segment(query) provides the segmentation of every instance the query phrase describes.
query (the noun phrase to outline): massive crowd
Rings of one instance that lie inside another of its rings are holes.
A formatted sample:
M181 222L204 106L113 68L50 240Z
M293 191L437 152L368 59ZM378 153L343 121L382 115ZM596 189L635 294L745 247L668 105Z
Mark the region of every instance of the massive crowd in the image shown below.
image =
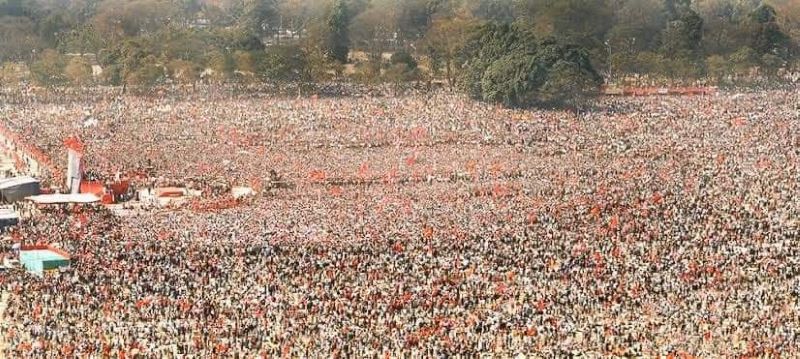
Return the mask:
M800 167L800 95L793 90L704 97L608 98L584 112L504 110L445 93L363 98L297 98L248 95L184 98L113 95L93 101L55 104L44 101L22 101L1 107L0 118L46 151L59 157L61 138L78 131L87 145L88 168L110 175L120 171L147 181L236 184L259 182L271 168L292 184L237 207L214 211L180 210L142 211L120 218L103 209L53 210L16 228L11 237L25 243L52 242L74 255L72 270L39 278L17 271L3 276L3 287L12 293L2 326L6 357L106 355L120 357L433 357L532 354L536 356L626 356L689 355L708 357L799 355L800 237Z

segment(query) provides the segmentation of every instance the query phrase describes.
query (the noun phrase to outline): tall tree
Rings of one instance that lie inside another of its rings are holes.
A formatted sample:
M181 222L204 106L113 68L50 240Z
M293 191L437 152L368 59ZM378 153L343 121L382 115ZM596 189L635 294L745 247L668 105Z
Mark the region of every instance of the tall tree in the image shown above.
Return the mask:
M700 54L700 47L703 36L703 20L697 12L691 7L691 0L665 0L665 12L668 20L666 28L662 34L662 49L664 53L672 57L696 59Z
M278 19L279 15L278 6L275 0L246 0L243 4L243 15L240 21L244 28L253 34L260 36L269 34L278 29Z
M760 4L761 0L702 0L696 2L696 9L704 21L704 33L702 47L705 53L725 55L731 54L747 44L748 40L746 25L749 16Z
M64 72L63 72L65 65L64 57L55 50L47 49L42 52L38 60L31 65L31 73L35 81L43 85L55 85L62 84L65 80Z
M35 23L26 17L14 16L2 16L0 19L0 62L10 61L30 61L37 51L44 47L44 43L35 32Z
M73 56L69 61L64 69L64 73L67 79L75 85L78 86L82 86L88 84L92 78L92 68L89 62L85 58L84 56Z
M438 72L440 66L444 67L445 75L450 85L455 84L457 62L459 55L469 39L473 31L479 24L477 20L467 14L462 14L452 18L444 18L435 20L423 39L423 47L427 53L431 62L431 69L434 73Z
M508 106L531 106L556 103L565 104L570 103L596 91L602 80L592 66L587 51L577 46L561 44L551 38L540 42L528 31L522 30L515 26L490 24L482 27L466 46L465 57L469 59L466 64L462 80L465 90L474 97L488 101L503 103Z
M332 8L327 21L327 29L326 54L329 59L337 61L345 64L348 60L350 45L349 29L351 18L347 3L343 0L336 0Z
M769 54L785 59L789 57L790 38L782 30L778 24L776 11L771 5L763 4L750 14L751 29L750 36L750 46L761 56Z
M597 62L605 62L608 52L604 42L613 25L614 13L611 4L613 0L524 0L519 2L519 11L523 16L518 23L535 30L536 34L541 37L553 36L567 42L577 44L587 49Z

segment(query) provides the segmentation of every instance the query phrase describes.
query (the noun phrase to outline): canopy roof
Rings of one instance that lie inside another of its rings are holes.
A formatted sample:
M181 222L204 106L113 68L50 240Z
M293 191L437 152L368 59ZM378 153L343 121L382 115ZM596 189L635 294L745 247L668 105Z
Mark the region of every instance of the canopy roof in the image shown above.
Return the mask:
M9 208L0 208L0 220L15 219L19 220L19 216L13 209Z
M32 177L24 176L7 178L0 180L0 190L11 188L22 185L34 183L39 183L39 180Z
M79 194L51 194L32 196L26 198L26 199L38 204L82 204L95 203L100 201L99 197L93 194L87 193L83 193Z

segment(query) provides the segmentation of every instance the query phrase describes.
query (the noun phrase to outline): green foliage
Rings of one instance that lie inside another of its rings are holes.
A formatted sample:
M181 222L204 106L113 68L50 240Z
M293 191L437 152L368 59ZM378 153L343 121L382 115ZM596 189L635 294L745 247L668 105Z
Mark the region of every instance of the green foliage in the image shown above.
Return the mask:
M528 26L532 26L539 36L557 36L564 41L577 44L589 50L603 49L603 40L613 25L614 14L611 5L611 1L605 0L542 0L538 1L531 1L532 5L528 11L533 13L529 15L530 22Z
M66 81L64 74L65 61L63 56L56 51L48 49L43 51L39 57L40 58L31 65L31 74L33 78L38 84L46 86L59 85L65 83Z
M73 84L77 86L81 86L89 84L92 80L92 67L88 60L82 56L73 56L69 61L64 69L64 73L67 79Z
M355 71L351 78L358 82L368 84L372 83L376 83L382 79L381 68L381 63L380 58L371 58L367 61L356 64Z
M112 84L161 82L167 74L174 78L177 69L195 79L209 67L216 69L214 80L295 79L325 80L342 71L351 51L375 56L411 47L422 66L417 67L407 58L377 72L374 64L355 64L358 77L373 76L375 81L419 78L423 74L446 79L453 86L458 80L472 96L483 99L484 83L491 89L514 78L512 74L502 75L501 69L522 71L528 63L514 51L538 51L538 39L553 37L561 43L575 44L584 49L594 68L601 69L615 80L627 74L647 74L657 78L690 79L703 77L728 78L728 74L755 74L774 76L795 61L800 37L800 2L791 0L319 0L68 0L0 0L0 62L24 62L32 71L37 61L36 82L52 84L77 83L65 74L51 73L59 67L43 66L42 55L47 48L65 54L95 54L103 72L102 83ZM476 43L468 41L477 28L486 22L513 25L519 34L494 34L509 37L509 46L498 45L475 60L462 55L475 53ZM553 72L567 78L575 74L566 65ZM520 46L513 37L527 37L535 46ZM489 96L515 98L517 93L505 91ZM552 80L548 88L566 87L565 82ZM85 73L85 66L73 66L73 73ZM278 74L279 69L290 69L287 75ZM241 75L256 72L256 77Z
M730 67L728 62L723 56L717 55L711 55L706 60L706 64L707 72L710 77L718 82L722 81L725 76L730 73Z
M420 73L417 68L411 68L405 63L397 63L389 66L383 73L382 77L385 81L398 84L400 83L419 80L421 78Z
M146 86L152 86L163 82L166 78L166 74L164 70L164 67L157 63L155 58L152 56L148 56L142 65L138 67L133 71L129 72L125 77L125 83L129 85Z
M751 27L752 27L750 41L750 46L760 55L770 54L788 60L789 54L790 38L781 29L777 21L777 14L774 8L766 4L762 4L750 15Z
M241 5L243 8L243 14L238 23L248 32L255 35L264 35L271 32L278 16L277 4L275 0L245 0Z
M256 70L256 66L254 57L252 53L246 51L238 50L233 55L234 66L236 71L241 73L250 74L255 74Z
M64 53L76 53L80 54L91 53L96 53L97 51L106 47L106 45L100 35L91 24L83 24L69 30L68 32L62 33L59 39L57 48Z
M422 41L422 47L429 57L431 64L431 72L436 75L440 72L440 68L444 66L444 71L448 81L452 86L455 82L455 65L458 61L459 57L473 32L478 26L478 21L474 18L464 15L459 15L450 19L441 19L435 20Z
M346 2L343 0L336 0L327 21L327 30L326 53L329 59L343 63L347 63L350 46L349 31L349 26L351 18Z
M168 68L171 78L172 78L179 83L188 84L193 84L198 81L200 67L195 63L184 60L174 60L169 63Z
M553 40L538 41L529 31L522 30L515 26L490 24L483 26L466 47L465 55L468 59L461 81L463 88L473 97L510 106L534 106L544 104L566 104L575 102L595 92L603 80L594 70L586 50L577 46L563 45Z
M258 62L257 72L264 78L275 81L307 81L310 77L309 66L306 55L300 47L291 45L286 45L282 46L277 46L269 48L261 57Z
M221 51L214 51L209 53L205 62L207 69L211 70L211 80L216 81L224 81L232 76L235 69L234 59L230 53Z
M696 59L699 54L701 41L703 36L703 20L697 12L691 8L691 0L666 0L666 16L668 20L666 28L662 34L662 50L668 57L679 58L683 60Z
M25 17L2 16L0 13L0 61L17 61L30 60L32 56L45 45L38 36L34 35L35 31L35 23L31 20Z
M0 68L0 86L15 86L19 84L26 79L28 70L23 64L11 62L4 62Z
M749 47L744 46L730 56L729 60L734 71L739 74L744 74L748 72L753 67L757 66L758 62L758 55L756 51Z
M393 53L389 61L389 65L385 70L382 77L386 81L394 83L398 83L412 81L417 81L421 79L421 74L418 67L418 62L412 55L412 54L404 50Z
M408 69L413 71L417 69L418 63L410 53L404 50L393 53L389 62L393 65L404 65Z

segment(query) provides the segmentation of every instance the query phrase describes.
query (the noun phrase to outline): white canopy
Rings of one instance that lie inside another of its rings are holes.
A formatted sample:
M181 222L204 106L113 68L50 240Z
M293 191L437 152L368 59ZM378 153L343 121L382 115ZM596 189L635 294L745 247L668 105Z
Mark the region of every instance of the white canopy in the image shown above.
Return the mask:
M26 199L38 204L86 204L99 202L100 198L93 194L87 193L81 193L79 194L51 194L32 196L26 198Z
M0 179L0 189L7 189L18 186L27 184L36 183L40 181L32 177L24 176L19 177L14 177L10 178Z
M9 220L7 219L18 220L19 216L13 209L9 208L0 208L0 220Z

